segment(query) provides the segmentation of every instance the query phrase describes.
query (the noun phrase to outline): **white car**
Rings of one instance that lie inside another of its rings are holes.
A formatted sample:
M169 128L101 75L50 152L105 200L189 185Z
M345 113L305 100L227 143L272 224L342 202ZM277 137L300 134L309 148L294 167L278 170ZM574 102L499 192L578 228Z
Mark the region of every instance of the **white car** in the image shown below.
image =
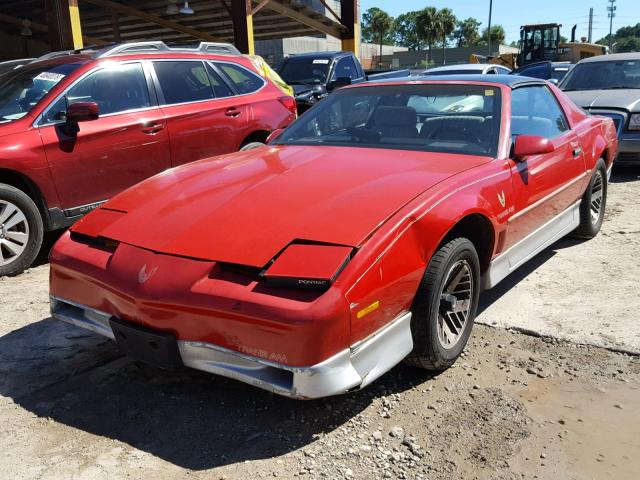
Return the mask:
M508 68L500 65L492 64L455 64L427 69L420 74L421 76L444 75L485 75L490 74L507 75L512 71Z

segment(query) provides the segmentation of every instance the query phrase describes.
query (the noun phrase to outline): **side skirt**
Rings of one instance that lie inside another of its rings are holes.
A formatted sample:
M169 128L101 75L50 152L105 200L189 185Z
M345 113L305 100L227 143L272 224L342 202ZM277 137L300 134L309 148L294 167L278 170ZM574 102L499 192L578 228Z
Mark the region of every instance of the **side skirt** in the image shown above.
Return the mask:
M578 227L580 220L580 200L566 210L533 232L493 260L483 278L483 289L492 288L515 270L546 248Z

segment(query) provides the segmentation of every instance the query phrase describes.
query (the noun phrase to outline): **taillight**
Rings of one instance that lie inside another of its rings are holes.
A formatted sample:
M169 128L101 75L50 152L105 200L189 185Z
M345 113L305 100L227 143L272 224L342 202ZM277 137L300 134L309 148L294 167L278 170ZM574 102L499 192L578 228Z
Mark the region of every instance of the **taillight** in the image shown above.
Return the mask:
M280 97L279 100L288 110L297 115L297 107L295 98L290 96L283 96L285 97Z

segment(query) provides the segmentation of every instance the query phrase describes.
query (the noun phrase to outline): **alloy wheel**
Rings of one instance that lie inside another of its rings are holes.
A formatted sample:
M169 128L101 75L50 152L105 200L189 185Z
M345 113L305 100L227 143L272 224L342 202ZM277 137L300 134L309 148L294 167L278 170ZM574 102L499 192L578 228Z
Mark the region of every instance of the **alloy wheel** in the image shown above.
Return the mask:
M27 247L29 236L29 227L26 216L22 210L14 204L0 198L0 266L4 266L13 262L19 258Z
M447 274L441 291L438 315L437 333L440 345L446 349L451 349L459 342L462 336L470 314L474 291L473 276L471 266L467 260L459 260L452 265Z
M604 189L604 182L602 173L598 170L596 172L591 191L591 197L590 210L591 220L593 224L597 224L600 218L602 211L602 204Z

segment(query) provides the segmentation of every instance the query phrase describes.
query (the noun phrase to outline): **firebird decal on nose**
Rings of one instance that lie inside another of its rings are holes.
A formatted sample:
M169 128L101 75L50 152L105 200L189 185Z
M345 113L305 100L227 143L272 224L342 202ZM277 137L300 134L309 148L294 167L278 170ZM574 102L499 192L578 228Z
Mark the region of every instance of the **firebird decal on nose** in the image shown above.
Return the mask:
M506 197L504 191L501 191L501 192L497 194L498 199L502 207L505 207L506 203Z
M156 273L158 268L156 267L147 272L146 270L147 268L147 264L143 265L138 274L138 281L141 285L147 281Z

